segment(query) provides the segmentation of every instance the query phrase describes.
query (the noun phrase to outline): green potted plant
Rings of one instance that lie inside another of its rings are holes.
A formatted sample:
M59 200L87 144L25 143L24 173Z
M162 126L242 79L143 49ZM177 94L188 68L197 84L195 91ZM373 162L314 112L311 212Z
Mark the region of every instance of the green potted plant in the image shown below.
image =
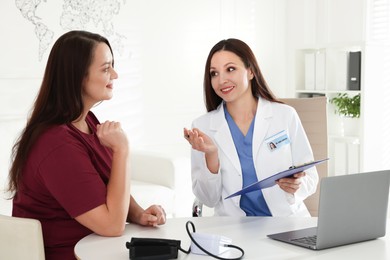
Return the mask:
M359 94L356 95L352 97L349 97L347 93L338 93L338 95L330 100L331 104L335 105L335 113L345 117L354 118L359 118L360 116L360 99L361 95Z

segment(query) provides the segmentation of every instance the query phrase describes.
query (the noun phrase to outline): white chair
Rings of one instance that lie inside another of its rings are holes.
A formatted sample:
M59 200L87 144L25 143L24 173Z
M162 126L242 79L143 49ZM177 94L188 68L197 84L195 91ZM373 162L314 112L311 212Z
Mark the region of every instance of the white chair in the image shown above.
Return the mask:
M45 259L43 238L41 224L38 220L34 219L13 217L10 216L0 215L0 259L25 260L25 259L34 260L43 260Z
M158 204L163 206L168 217L183 217L190 216L191 207L191 203L194 197L192 193L191 186L190 159L186 156L170 155L168 153L157 152L146 150L133 150L132 152L130 165L131 169L131 193L141 207L145 208L153 204Z
M131 151L131 163L129 164L131 168L131 193L139 204L144 208L154 204L159 204L163 206L166 212L168 217L183 217L190 216L191 208L191 204L194 197L191 188L190 160L188 156L180 155L172 155L165 153L139 149ZM7 196L1 188L1 186L6 186L5 181L0 180L0 214L7 215L11 215L12 207L12 200L6 200Z

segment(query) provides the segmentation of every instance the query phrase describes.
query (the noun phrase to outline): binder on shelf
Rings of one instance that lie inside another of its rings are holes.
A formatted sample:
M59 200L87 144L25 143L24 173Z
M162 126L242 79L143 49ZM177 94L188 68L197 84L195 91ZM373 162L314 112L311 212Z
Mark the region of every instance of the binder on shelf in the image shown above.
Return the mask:
M340 51L336 53L335 61L334 63L333 70L335 74L335 81L334 85L336 90L344 91L347 90L347 85L348 75L347 70L348 72L348 59L349 53L346 51Z
M305 57L304 55L305 61L305 89L308 90L314 90L315 88L315 56L314 52L309 52L311 53L305 53Z
M315 57L315 89L318 90L325 90L325 80L326 76L325 73L326 73L325 68L326 63L325 56L325 51L321 50L320 50L316 52Z
M359 51L355 52L349 52L348 69L348 78L347 82L348 86L348 90L360 90L361 72L361 53L362 52Z

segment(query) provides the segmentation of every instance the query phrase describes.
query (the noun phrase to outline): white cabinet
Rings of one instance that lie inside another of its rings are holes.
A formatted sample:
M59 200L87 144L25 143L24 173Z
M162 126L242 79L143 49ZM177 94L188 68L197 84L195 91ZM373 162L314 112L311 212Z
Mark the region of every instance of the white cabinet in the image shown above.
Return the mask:
M329 169L329 175L360 171L370 171L390 169L390 88L390 33L390 0L299 0L295 1L288 1L289 14L288 27L288 67L289 95L293 96L312 95L325 95L330 98L343 91L341 87L343 68L340 68L340 52L361 50L361 114L358 126L354 127L355 133L343 137L336 131L338 123L336 119L340 120L329 106L328 114L329 128L329 156L333 165ZM305 90L304 65L304 54L309 51L325 51L325 90ZM355 91L346 91L350 96L359 93Z
M365 20L366 0L319 0L313 1L304 0L293 3L301 7L295 6L289 14L292 26L288 27L289 33L289 59L288 64L291 69L289 78L292 86L290 94L296 97L306 97L322 95L327 96L329 101L339 93L347 93L348 96L363 95L365 90L363 75L364 71L361 69L360 90L348 90L348 65L349 53L361 53L361 68L364 68L365 46ZM334 105L328 102L328 131L329 149L328 154L330 158L329 165L329 175L336 175L353 173L361 170L362 141L362 119L356 119L351 131L346 132L342 130L342 126L348 123L334 112ZM364 113L363 103L361 103L361 118Z
M360 90L348 90L356 85L349 85L348 81L355 82L350 80L355 77L349 73L351 65L349 61L350 52L354 54L364 52L362 46L354 45L356 46L326 46L319 48L296 49L295 86L295 96L300 97L327 96L329 101L340 93L345 93L350 97L361 94L361 91L364 87L361 78L361 74L357 75L357 79L360 83ZM335 106L328 101L328 145L329 149L328 154L331 159L329 162L329 175L336 175L354 173L360 171L360 142L361 118L345 118L335 113Z

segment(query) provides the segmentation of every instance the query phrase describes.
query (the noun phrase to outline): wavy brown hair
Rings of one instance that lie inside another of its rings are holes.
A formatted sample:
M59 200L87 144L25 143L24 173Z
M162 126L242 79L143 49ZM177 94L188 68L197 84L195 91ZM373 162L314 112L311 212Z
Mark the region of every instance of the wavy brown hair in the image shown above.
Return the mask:
M244 42L238 39L230 38L231 39L222 40L219 42L211 49L206 62L204 76L204 95L206 108L208 112L216 109L222 101L222 98L217 95L212 87L211 81L210 68L211 59L215 53L223 50L231 52L237 55L242 61L247 69L249 69L254 73L254 77L251 81L251 89L252 95L256 98L261 97L272 102L276 102L281 103L274 95L268 86L263 76L254 54L248 45Z
M83 111L84 107L82 100L82 94L83 82L86 77L93 58L94 51L98 43L104 43L108 45L112 54L112 49L107 39L98 34L85 31L70 31L61 36L55 43L49 55L41 86L32 109L31 114L24 129L12 149L12 163L10 167L8 189L13 195L17 192L24 167L32 147L42 133L50 127L54 125L58 125L70 123L80 117Z

